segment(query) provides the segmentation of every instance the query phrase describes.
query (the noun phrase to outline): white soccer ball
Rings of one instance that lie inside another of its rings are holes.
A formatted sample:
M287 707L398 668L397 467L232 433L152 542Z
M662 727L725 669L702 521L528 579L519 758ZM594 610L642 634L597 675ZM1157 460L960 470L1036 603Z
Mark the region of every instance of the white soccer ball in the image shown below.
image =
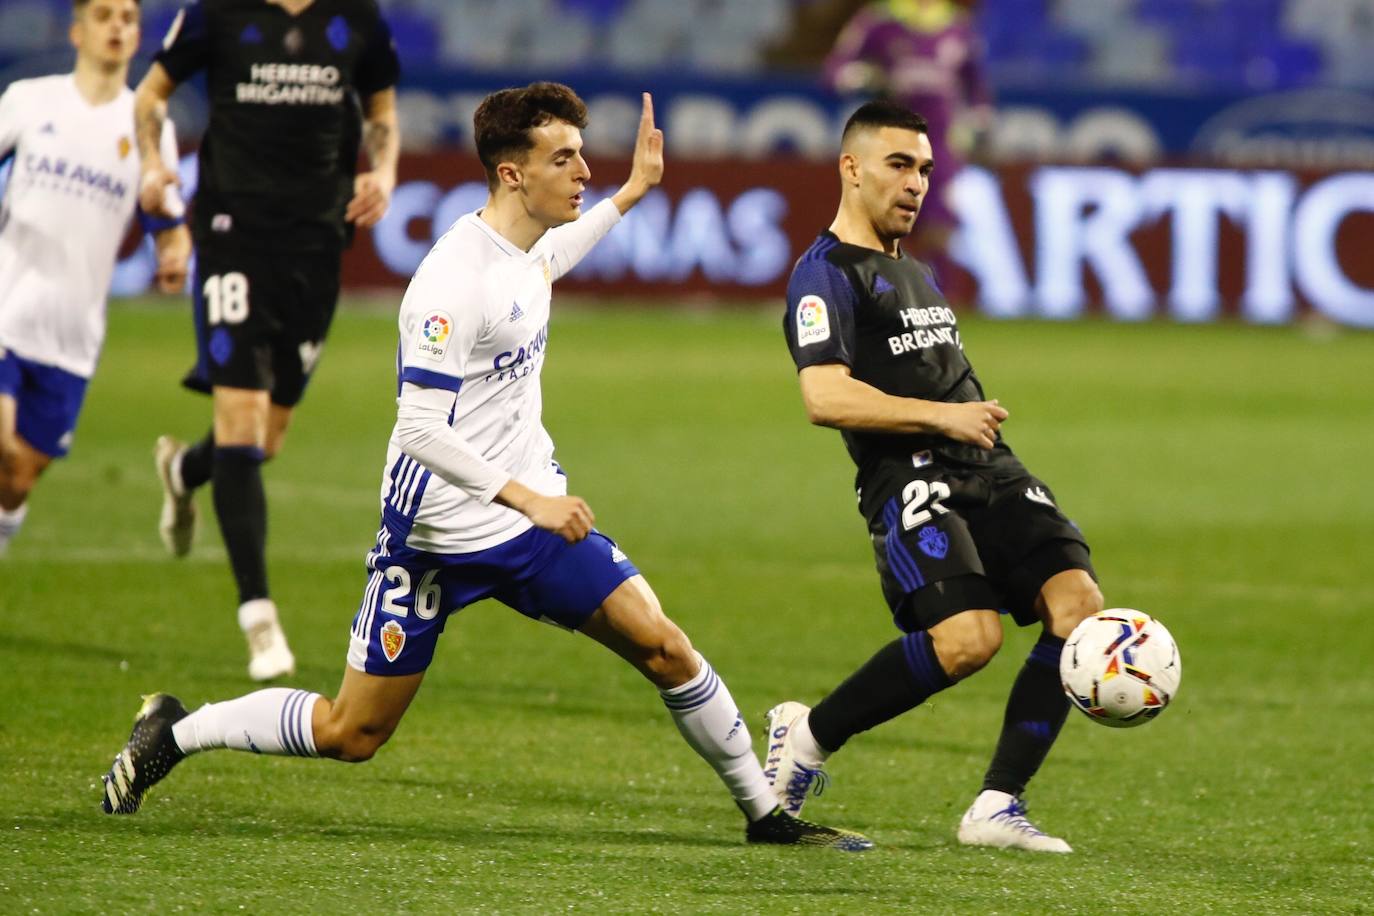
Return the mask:
M1181 678L1181 662L1176 642L1161 622L1138 610L1115 608L1102 611L1080 622L1066 641L1060 660L1060 673L1063 687L1073 704L1096 722L1113 727L1137 726L1158 716L1175 697Z

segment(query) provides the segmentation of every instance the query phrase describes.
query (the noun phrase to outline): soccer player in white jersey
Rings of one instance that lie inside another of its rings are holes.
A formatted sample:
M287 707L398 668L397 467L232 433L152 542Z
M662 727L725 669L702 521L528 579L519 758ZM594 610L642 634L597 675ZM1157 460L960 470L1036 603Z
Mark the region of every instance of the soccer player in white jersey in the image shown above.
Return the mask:
M13 167L0 209L0 554L24 522L29 494L52 459L67 455L88 382L96 367L105 332L105 301L117 254L139 196L140 160L133 134L133 94L126 84L129 63L139 44L138 0L74 0L70 39L76 50L75 70L68 74L16 81L0 95L0 161L12 157ZM158 257L157 282L163 291L176 291L184 284L191 239L180 219L152 219L140 213L144 226L155 234ZM175 141L168 123L161 143L165 161L177 161ZM180 200L167 200L171 211L180 212Z
M587 108L570 88L549 82L487 96L475 114L475 137L491 190L486 207L455 222L422 262L401 304L398 358L398 411L383 476L381 529L367 563L370 578L354 622L343 682L334 700L301 690L273 688L188 713L174 697L157 693L147 699L105 782L103 809L109 813L135 813L147 790L187 755L216 748L366 761L391 736L420 685L448 616L483 598L494 597L527 616L583 633L620 655L655 685L686 742L715 770L748 820L745 837L752 842L822 846L855 852L872 846L865 837L796 819L777 806L736 705L722 680L661 608L649 585L619 546L593 527L593 512L568 489L542 421L540 375L546 353L551 289L663 176L663 143L646 93L630 177L615 195L580 214L589 171L581 153Z

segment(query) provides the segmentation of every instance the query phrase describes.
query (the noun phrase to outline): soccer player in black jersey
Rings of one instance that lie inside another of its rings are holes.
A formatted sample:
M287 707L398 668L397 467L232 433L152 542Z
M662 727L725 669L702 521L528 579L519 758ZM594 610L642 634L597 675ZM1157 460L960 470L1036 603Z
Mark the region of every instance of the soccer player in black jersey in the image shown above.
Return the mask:
M399 149L394 90L400 68L391 36L374 0L191 0L175 18L152 67L138 88L135 117L143 164L142 203L154 213L165 186L175 181L174 163L164 163L155 148L169 97L179 84L203 69L207 78L211 116L200 154L200 176L192 223L198 261L193 290L199 361L183 384L213 394L213 427L204 438L188 448L169 436L160 438L154 455L165 494L160 530L165 543L176 556L189 551L196 521L192 493L212 480L214 504L239 593L238 619L250 646L249 675L261 681L289 674L295 667L268 590L265 553L267 512L260 464L276 455L326 338L339 292L340 257L355 227L371 227L383 217L394 187ZM355 175L360 142L365 147L372 169Z
M797 262L789 282L785 328L810 422L840 430L857 472L858 505L868 525L885 598L901 633L812 708L787 701L770 710L767 771L786 810L796 815L821 776L824 760L854 736L907 711L985 666L1002 645L1001 608L1020 625L1041 624L1042 632L1012 688L999 741L980 793L959 824L958 839L966 844L1069 853L1068 843L1043 833L1027 819L1021 795L1059 733L1069 709L1057 672L1063 641L1079 621L1103 608L1084 537L1061 512L1049 487L1024 468L1000 435L1008 411L986 395L963 350L957 321L926 266L904 255L897 242L911 232L930 183L932 152L923 118L890 102L872 102L859 108L844 128L839 162L842 196L836 219Z

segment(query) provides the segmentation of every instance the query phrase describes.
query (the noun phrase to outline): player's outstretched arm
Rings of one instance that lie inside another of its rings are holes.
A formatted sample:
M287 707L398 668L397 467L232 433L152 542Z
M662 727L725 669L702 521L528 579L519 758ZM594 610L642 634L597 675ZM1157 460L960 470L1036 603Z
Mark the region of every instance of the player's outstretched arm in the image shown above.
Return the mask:
M384 217L396 185L400 150L400 141L395 88L388 88L369 95L365 101L365 118L363 142L372 169L356 176L354 195L347 205L345 219L361 228L372 227Z
M167 189L176 185L175 163L164 162L161 147L167 113L167 102L177 85L160 63L155 62L136 89L134 111L135 129L141 160L140 206L149 215L175 219L180 215L170 211Z
M828 363L803 368L799 374L802 395L811 423L832 428L876 432L933 434L945 436L955 441L987 448L993 448L997 431L1010 414L996 400L972 402L948 403L893 396L852 377L848 366L841 363Z
M646 92L642 94L642 109L630 175L618 192L611 198L622 215L638 203L650 190L661 182L664 171L664 137L662 131L655 127L653 106L651 94Z

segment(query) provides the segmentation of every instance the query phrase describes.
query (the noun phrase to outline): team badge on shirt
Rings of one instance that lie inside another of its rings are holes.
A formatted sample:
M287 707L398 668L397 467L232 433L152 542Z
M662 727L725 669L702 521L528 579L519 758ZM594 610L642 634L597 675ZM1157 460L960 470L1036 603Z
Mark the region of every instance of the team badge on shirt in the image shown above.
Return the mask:
M130 138L126 136L121 136L118 141L118 148L119 156L121 160L127 157L132 148L132 144Z
M830 338L830 322L826 303L819 296L807 295L800 300L796 313L798 347L825 341Z
M406 640L406 635L400 624L393 620L389 620L380 628L380 639L383 652L388 662L394 662L401 652Z
M447 312L435 311L425 318L420 328L420 337L416 348L418 353L438 362L444 358L453 327L453 319Z

